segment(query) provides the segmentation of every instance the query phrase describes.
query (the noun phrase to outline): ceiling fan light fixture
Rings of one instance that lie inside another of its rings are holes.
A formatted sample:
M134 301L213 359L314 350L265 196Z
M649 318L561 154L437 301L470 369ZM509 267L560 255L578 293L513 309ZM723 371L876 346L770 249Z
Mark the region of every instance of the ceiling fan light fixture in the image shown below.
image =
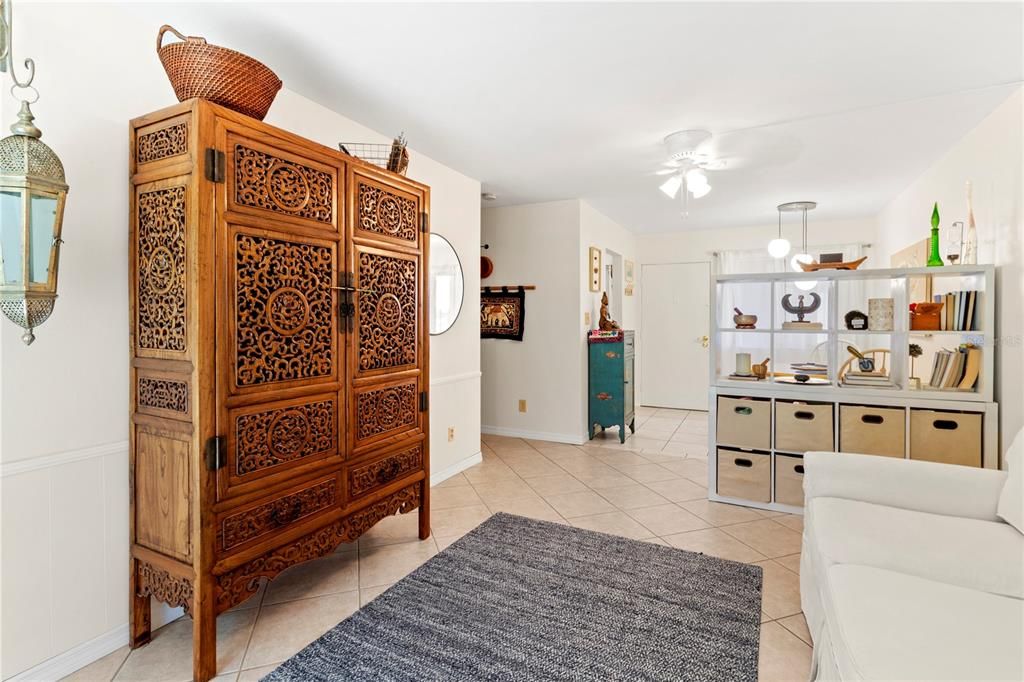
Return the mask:
M677 174L670 177L663 183L658 188L667 196L674 199L677 195L682 185L683 181L682 177Z
M706 173L701 168L693 168L685 173L685 178L688 191L696 198L700 198L708 194L711 189Z
M706 182L699 184L695 187L690 187L689 190L693 197L698 199L704 197L710 192L712 188L710 184Z

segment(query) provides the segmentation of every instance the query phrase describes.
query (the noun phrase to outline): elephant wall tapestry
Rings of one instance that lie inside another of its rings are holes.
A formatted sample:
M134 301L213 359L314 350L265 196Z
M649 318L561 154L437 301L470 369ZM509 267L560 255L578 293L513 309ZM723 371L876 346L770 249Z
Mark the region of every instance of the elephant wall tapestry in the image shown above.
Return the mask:
M481 309L480 313L481 333L481 338L504 339L519 341L523 340L525 291L521 288L509 292L507 288L497 291L492 291L485 287L481 293Z

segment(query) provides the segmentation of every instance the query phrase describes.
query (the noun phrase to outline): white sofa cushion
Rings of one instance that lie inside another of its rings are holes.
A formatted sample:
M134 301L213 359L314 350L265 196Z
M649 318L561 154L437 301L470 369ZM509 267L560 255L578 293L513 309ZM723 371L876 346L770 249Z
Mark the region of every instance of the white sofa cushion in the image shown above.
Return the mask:
M1024 535L1024 430L1020 430L1017 434L1006 454L1008 469L1008 475L999 498L997 510L997 515Z
M877 568L857 565L836 565L828 568L826 599L828 652L816 652L820 660L833 659L820 668L836 670L841 680L1024 680L1024 602Z
M1024 599L1024 537L1007 524L907 510L844 499L823 497L810 500L805 520L805 547L817 563L816 570L820 576L831 564L862 564L1001 595Z

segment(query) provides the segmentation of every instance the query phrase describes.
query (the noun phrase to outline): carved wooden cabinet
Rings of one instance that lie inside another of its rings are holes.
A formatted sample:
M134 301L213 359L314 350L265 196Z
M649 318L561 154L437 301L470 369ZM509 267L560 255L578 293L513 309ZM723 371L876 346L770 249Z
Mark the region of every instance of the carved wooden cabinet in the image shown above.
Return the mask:
M198 99L132 121L131 128L131 514L131 646L146 644L150 634L150 596L185 609L194 619L194 679L204 681L215 676L215 616L255 594L262 580L355 539L387 515L419 509L420 537L429 535L428 357L425 285L429 188L291 134Z

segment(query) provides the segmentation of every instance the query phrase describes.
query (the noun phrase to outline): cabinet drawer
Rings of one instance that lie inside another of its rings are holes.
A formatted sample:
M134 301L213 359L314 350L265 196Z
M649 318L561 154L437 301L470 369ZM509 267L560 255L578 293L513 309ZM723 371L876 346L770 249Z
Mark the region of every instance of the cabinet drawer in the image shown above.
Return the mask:
M920 460L977 467L981 467L982 451L982 414L938 411L912 408L910 416L910 458Z
M340 488L338 472L329 476L314 480L278 494L270 499L264 499L220 514L217 518L217 548L222 553L231 553L243 547L248 546L267 536L303 522L315 516L340 507Z
M852 405L840 405L840 434L839 451L847 453L854 453L896 457L905 457L905 409Z
M810 451L834 451L833 430L833 404L819 404L775 401L775 449L798 453Z
M424 465L423 446L422 441L385 455L366 461L358 462L347 467L347 485L349 502L359 498L402 478L422 470Z
M771 404L769 400L742 398L718 397L716 442L723 445L770 450L771 420L770 412Z
M748 452L719 448L717 452L717 491L719 495L753 501L768 503L771 497L771 476L770 455L766 453Z
M804 506L803 481L804 473L803 456L777 454L775 460L776 467L775 472L775 502L800 507Z

